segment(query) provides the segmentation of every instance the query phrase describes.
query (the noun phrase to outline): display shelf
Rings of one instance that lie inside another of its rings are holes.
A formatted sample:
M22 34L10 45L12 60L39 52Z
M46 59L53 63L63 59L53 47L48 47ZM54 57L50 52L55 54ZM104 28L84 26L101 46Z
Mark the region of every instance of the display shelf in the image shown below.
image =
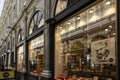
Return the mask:
M62 35L61 36L62 41L72 40L73 39L77 38L82 37L86 34L96 33L97 31L102 30L103 30L109 26L106 25L111 25L115 24L115 14L113 14L108 17L103 18L98 21L93 23L90 23L87 25L82 26L84 27L78 28L69 32L65 33Z
M44 45L38 45L34 47L32 48L34 49L39 49L44 47Z
M109 78L112 80L114 79L114 77L110 75L105 75L99 72L96 73L94 72L80 71L75 70L77 71L73 70L70 70L72 71L68 71L68 76L71 76L76 75L78 77L90 78L94 78L94 76L96 76L101 80L105 79L105 80ZM87 75L86 76L86 74L87 74Z
M83 49L77 50L75 50L63 52L63 54L72 53L70 54L75 53L82 53L80 52L84 50L84 47Z

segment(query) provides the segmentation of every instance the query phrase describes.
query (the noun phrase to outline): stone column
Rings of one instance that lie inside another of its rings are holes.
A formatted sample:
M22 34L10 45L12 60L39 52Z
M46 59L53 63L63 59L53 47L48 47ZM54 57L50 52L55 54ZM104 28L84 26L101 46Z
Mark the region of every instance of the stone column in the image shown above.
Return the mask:
M51 78L51 74L50 65L50 55L49 42L49 30L48 25L46 25L44 31L44 69L42 75L42 76L47 78Z
M46 78L42 80L53 80L52 77L53 75L52 70L52 66L55 66L52 64L53 60L54 57L52 57L53 52L54 54L53 50L54 52L54 47L52 46L54 46L53 42L54 44L54 39L53 35L54 33L52 28L51 27L53 26L50 25L53 19L51 17L51 0L45 0L45 14L44 12L45 16L45 21L46 23L44 27L44 69L42 75L42 77Z
M27 37L27 14L25 14L24 25L25 26L24 29L24 72L27 72L28 70L28 50ZM26 11L26 10L25 9L25 11Z

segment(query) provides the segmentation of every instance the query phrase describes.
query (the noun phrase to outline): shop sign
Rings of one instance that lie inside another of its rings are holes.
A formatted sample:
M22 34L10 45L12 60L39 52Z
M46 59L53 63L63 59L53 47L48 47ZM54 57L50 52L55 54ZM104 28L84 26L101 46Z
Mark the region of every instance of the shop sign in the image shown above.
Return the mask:
M0 71L0 80L7 79L11 79L15 78L14 73L14 71Z
M92 64L110 64L108 63L112 64L113 63L114 65L115 61L115 38L114 37L112 38L106 39L92 42L91 45L91 60Z
M6 71L4 74L3 72L3 77L8 77L9 75L8 71L7 73Z

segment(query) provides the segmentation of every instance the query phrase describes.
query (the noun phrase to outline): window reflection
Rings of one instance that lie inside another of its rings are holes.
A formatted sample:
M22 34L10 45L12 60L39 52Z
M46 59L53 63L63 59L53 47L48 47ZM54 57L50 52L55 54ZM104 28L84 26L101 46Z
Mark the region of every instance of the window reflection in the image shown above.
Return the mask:
M37 29L44 25L44 21L43 12L41 11L37 11L32 18L30 24L29 31L29 35L36 31L37 30L39 30Z

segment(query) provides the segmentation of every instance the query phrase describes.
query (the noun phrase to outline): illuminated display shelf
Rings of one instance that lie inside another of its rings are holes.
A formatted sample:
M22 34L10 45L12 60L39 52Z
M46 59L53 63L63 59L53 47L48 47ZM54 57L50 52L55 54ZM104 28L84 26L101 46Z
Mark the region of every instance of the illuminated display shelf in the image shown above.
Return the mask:
M61 37L62 41L66 41L81 37L85 36L84 35L84 34L88 34L92 32L94 32L94 33L98 31L99 30L101 30L106 28L109 27L105 25L111 25L115 23L115 16L116 18L115 14L113 14L109 16L101 19L102 20L97 20L99 21L90 23L87 25L82 26L82 28L77 28L73 30L72 30L69 32L62 34Z

